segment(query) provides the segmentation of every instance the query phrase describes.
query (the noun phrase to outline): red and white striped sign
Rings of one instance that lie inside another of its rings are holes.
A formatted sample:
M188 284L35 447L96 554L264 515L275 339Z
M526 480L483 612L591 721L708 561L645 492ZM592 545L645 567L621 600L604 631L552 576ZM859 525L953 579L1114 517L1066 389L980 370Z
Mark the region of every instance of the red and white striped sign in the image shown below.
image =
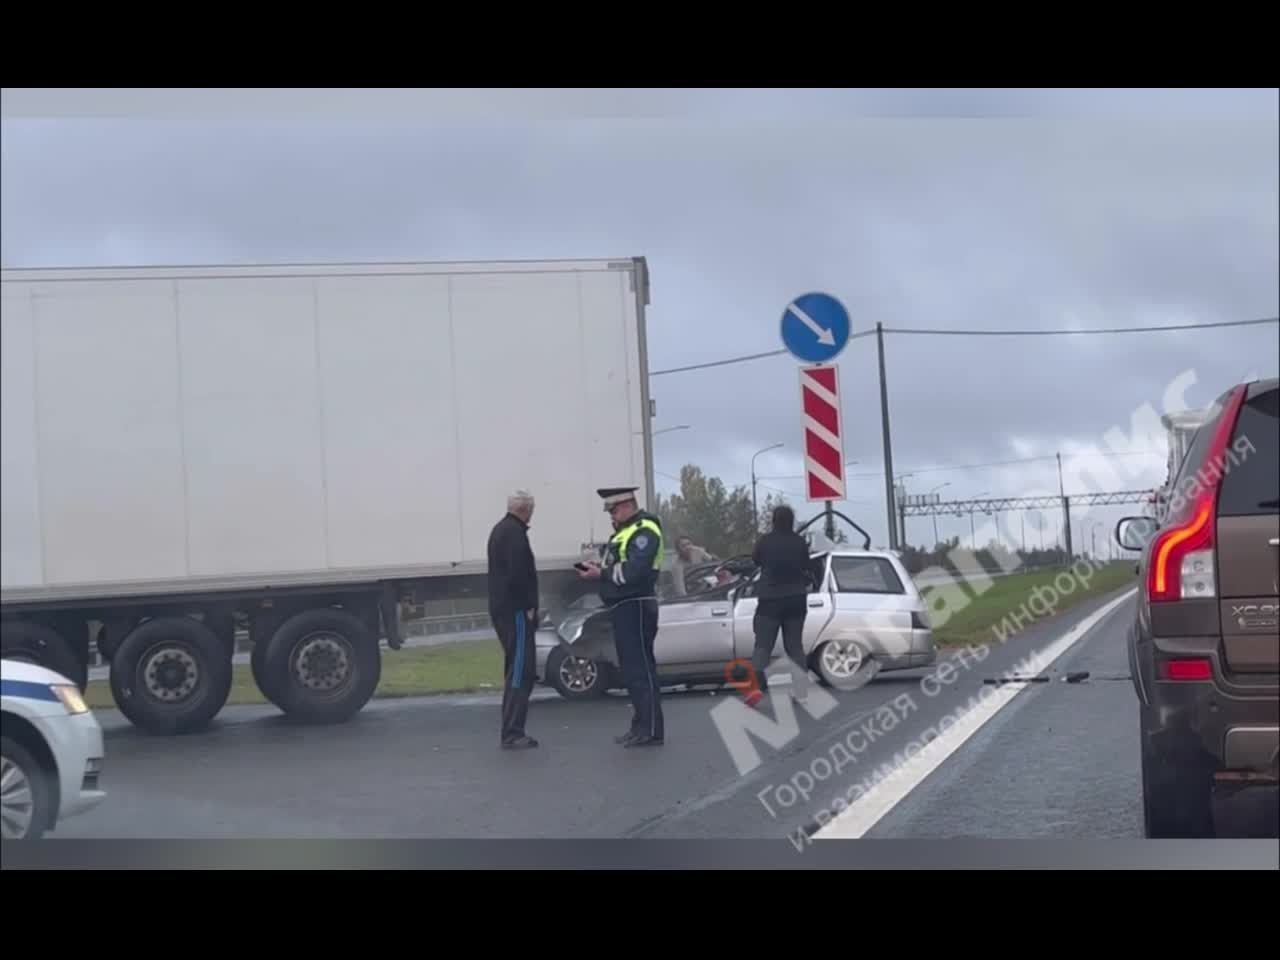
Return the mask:
M808 501L844 500L846 494L845 483L842 420L837 367L828 365L803 366L800 371L806 466L806 492Z

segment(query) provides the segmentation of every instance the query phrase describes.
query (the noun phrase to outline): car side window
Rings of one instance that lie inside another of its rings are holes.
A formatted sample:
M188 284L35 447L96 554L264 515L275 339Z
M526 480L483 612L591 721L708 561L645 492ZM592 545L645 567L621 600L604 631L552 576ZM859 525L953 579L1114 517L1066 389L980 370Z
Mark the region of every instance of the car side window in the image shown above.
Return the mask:
M824 592L826 587L828 564L831 557L827 554L821 554L810 558L810 572L813 583L813 592Z
M1219 514L1223 516L1243 516L1280 513L1280 492L1277 488L1280 475L1280 390L1272 389L1245 401L1236 424L1220 490Z
M906 589L892 564L882 557L831 557L831 573L836 582L837 593L848 594L906 594Z
M884 558L876 557L836 556L831 559L831 568L837 591L843 593L904 594L905 588L892 564Z

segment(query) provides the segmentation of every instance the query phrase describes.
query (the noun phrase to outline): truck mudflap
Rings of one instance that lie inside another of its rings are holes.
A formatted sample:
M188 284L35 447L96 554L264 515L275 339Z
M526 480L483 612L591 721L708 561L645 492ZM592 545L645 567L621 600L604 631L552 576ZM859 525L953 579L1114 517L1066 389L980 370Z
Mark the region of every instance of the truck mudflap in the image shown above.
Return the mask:
M400 628L400 607L395 585L385 581L381 586L379 597L379 610L383 634L391 650L399 650L403 645L403 640Z

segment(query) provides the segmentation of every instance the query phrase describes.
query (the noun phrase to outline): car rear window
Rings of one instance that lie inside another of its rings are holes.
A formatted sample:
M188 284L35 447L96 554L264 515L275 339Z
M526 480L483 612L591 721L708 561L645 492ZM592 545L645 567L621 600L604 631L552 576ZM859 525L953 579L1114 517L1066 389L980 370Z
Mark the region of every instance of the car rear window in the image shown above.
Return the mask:
M1280 389L1271 389L1246 400L1241 409L1232 440L1235 462L1229 462L1219 494L1219 514L1223 516L1238 516L1280 513Z
M831 566L838 593L902 594L906 591L892 563L883 557L832 557Z

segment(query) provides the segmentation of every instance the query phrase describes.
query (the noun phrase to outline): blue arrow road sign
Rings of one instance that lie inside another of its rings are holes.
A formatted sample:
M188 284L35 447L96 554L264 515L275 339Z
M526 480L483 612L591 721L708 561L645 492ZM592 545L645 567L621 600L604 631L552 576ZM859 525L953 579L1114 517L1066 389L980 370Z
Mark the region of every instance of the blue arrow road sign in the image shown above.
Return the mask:
M791 354L801 361L809 363L825 363L836 357L846 347L850 334L850 319L847 311L837 299L825 293L813 292L798 297L789 304L783 314L781 322L781 334L784 344Z

